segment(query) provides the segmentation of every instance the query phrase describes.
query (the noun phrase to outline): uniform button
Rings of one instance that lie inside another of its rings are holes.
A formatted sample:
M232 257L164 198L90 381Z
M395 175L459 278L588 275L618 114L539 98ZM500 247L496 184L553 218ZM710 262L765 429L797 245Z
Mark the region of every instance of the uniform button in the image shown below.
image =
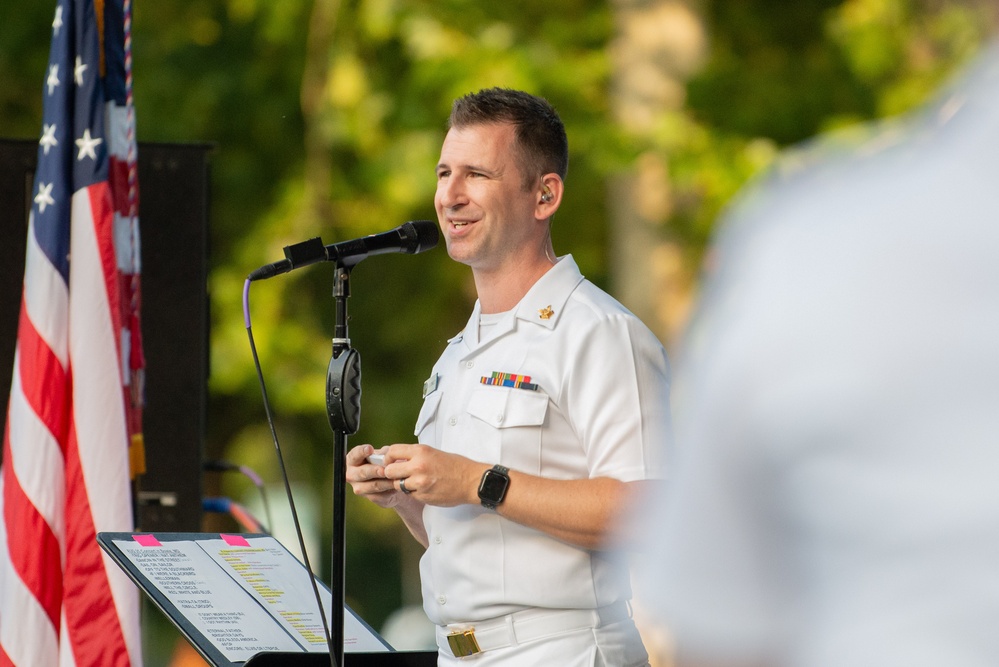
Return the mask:
M442 539L440 536L436 536L434 539L435 543L437 544L441 544L443 540Z
M438 596L437 600L440 605L445 605L447 601L447 599L445 595L442 595Z
M473 368L475 364L475 362L470 360L466 362L466 367L469 369Z
M457 423L457 419L454 417L453 417L449 419L448 422L451 426L455 426Z
M498 423L502 423L505 416L501 413L497 413L496 418L496 422Z

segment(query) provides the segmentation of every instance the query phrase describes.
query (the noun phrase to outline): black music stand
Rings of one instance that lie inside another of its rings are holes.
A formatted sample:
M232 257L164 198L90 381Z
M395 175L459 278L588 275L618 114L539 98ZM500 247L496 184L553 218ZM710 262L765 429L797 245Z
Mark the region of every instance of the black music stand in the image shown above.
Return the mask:
M214 594L213 582L219 583L219 590L245 586L232 579L232 575L214 564L206 552L205 567L180 555L172 565L167 558L156 561L156 572L137 560L129 548L146 541L167 551L182 545L199 554L197 543L215 543L222 537L234 540L252 540L252 547L262 543L282 553L282 567L290 567L297 576L309 576L304 566L278 542L269 536L258 534L182 533L101 533L97 536L100 546L167 617L202 657L214 667L329 667L331 659L329 652L285 651L261 651L244 660L231 660L216 642L200 630L193 613L180 608L175 603L179 596L162 585L164 581L190 583L193 587L210 589L193 594L210 600ZM349 608L343 611L351 620L359 646L378 649L341 654L342 664L354 667L431 667L436 664L436 652L397 652ZM302 599L302 608L315 610L314 599ZM245 600L246 607L253 607L259 603L247 593ZM277 635L284 632L276 627Z

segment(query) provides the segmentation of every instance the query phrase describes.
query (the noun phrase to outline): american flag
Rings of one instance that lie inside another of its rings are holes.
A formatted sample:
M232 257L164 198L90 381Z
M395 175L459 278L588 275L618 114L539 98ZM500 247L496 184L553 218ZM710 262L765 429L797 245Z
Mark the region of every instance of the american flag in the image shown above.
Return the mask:
M29 220L24 283L11 391L4 431L0 502L0 665L42 666L141 665L137 589L100 550L95 538L99 531L131 531L133 524L130 480L132 443L141 444L139 427L142 360L138 331L138 254L134 119L131 112L130 0L59 0L53 19L50 58L43 84L44 115Z

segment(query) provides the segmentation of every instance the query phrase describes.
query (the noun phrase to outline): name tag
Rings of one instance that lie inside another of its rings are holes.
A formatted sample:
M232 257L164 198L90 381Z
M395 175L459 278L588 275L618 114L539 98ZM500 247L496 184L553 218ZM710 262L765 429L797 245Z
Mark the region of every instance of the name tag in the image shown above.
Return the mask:
M438 389L440 378L439 374L435 373L424 382L422 397L425 398Z

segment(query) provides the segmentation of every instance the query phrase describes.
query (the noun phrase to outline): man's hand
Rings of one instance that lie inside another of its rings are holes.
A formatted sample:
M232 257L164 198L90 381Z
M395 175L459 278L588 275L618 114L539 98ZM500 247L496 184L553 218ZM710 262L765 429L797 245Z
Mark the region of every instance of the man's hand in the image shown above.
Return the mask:
M445 507L479 503L477 492L479 482L483 474L490 466L456 454L446 453L427 445L395 444L385 449L385 464L383 474L390 480L394 480L397 490L402 485L408 495L424 504Z
M364 444L351 449L346 455L346 480L351 486L354 493L382 507L395 509L412 534L425 547L429 545L422 519L423 503L402 490L401 477L388 477L386 471L391 461L400 466L399 457L391 458L389 453L393 447L407 447L411 445L394 445L376 450L371 444ZM386 464L381 466L367 462L367 457L376 452L385 454Z
M386 478L384 468L367 462L367 457L376 451L370 444L364 444L351 449L346 455L346 480L351 486L355 494L364 497L382 507L389 508L394 507L398 501L397 494L397 486L393 481Z

